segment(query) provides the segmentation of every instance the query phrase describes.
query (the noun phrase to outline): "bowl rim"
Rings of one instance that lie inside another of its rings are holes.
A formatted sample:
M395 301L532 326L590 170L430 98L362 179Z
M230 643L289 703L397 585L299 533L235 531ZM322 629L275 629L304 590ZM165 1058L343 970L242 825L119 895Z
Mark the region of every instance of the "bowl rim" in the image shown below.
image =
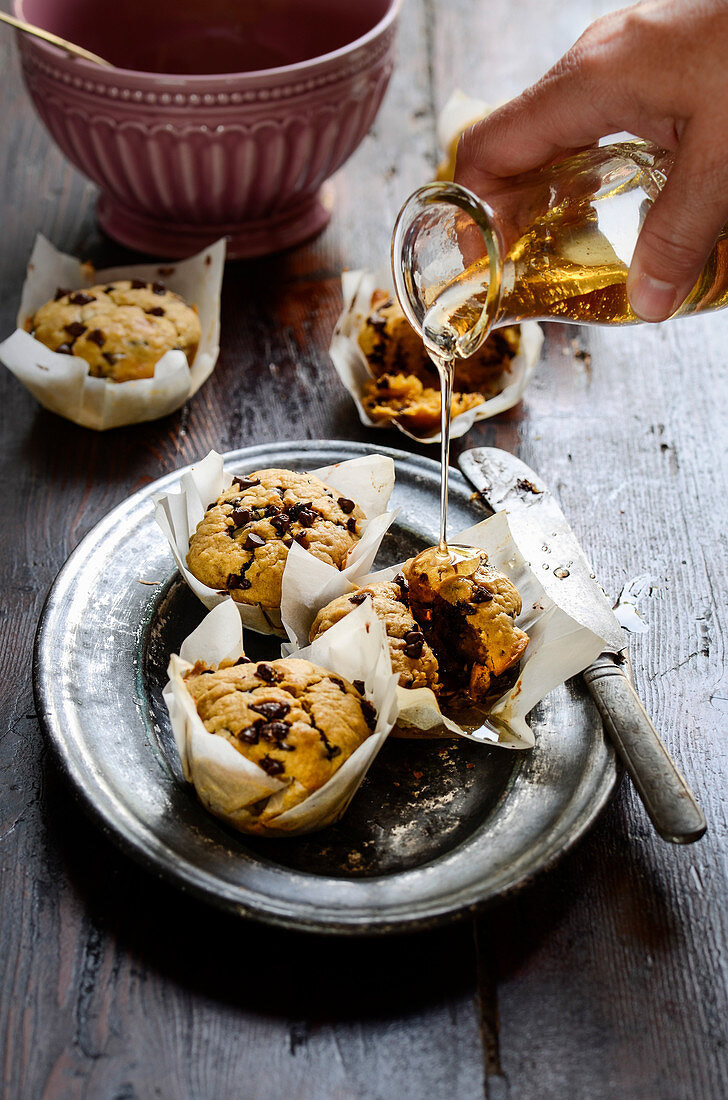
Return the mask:
M61 48L29 35L25 36L21 30L15 33L26 38L29 45L57 60L71 61L84 74L92 73L97 80L103 75L111 76L115 74L142 79L153 83L201 85L234 77L241 82L257 82L264 78L301 76L323 64L342 59L377 38L395 22L404 0L388 0L389 6L380 20L362 36L330 52L292 64L257 70L206 74L191 74L159 73L121 67L102 68L90 61L69 55ZM28 21L24 10L25 0L12 0L12 11L17 18Z

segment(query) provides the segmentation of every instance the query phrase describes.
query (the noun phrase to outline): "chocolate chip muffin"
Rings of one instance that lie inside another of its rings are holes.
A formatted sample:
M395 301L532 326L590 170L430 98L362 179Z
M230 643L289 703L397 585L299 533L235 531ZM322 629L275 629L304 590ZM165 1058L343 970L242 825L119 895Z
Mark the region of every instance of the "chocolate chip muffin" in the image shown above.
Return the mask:
M168 350L182 350L191 366L199 344L201 332L196 310L162 283L135 279L117 281L83 290L70 291L59 288L54 299L40 307L26 322L26 328L33 336L55 352L82 357L88 362L90 375L119 383L153 376L156 363Z
M437 693L440 687L438 675L438 661L418 624L414 621L407 597L407 585L401 573L394 582L377 582L362 588L356 592L336 598L318 613L311 628L310 637L311 643L366 600L371 600L374 612L385 626L393 671L399 676L399 686L406 688L428 687Z
M289 548L295 541L318 558L338 569L345 568L349 554L361 537L364 513L354 501L343 496L313 475L278 469L266 469L233 479L231 487L209 506L190 541L187 563L192 574L209 587L229 593L236 602L259 605L264 609L280 609L282 577Z
M464 691L473 702L482 703L499 695L509 687L511 677L528 645L529 636L514 623L523 606L517 588L504 574L490 566L485 552L475 549L454 563L441 557L435 547L424 551L403 566L403 573L409 585L409 602L414 616L439 659L442 678L450 691Z
M373 706L363 697L364 685L351 683L307 661L293 658L254 663L243 657L236 663L223 662L216 671L199 662L185 675L185 685L194 700L199 715L208 732L224 738L239 752L270 775L285 783L286 787L261 805L258 821L261 828L279 814L301 802L328 781L355 750L370 736L376 725L376 713Z
M358 344L366 358L373 377L366 385L362 403L372 419L379 421L395 420L414 434L428 435L438 431L440 426L440 381L436 368L426 352L421 339L410 326L397 302L383 290L376 290L372 296L370 313L359 332ZM453 418L493 397L503 389L503 376L520 347L520 333L517 325L492 332L474 357L456 362L451 412Z

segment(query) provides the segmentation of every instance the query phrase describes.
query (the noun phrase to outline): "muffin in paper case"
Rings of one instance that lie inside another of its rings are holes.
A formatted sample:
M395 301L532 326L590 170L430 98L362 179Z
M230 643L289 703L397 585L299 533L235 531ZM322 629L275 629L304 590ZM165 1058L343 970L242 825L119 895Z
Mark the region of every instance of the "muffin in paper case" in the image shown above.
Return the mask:
M142 264L99 270L57 250L42 235L38 235L29 262L17 319L17 330L0 344L0 359L44 407L84 427L101 430L162 418L179 408L198 390L214 370L219 351L220 319L220 294L225 256L225 242L223 238L189 259L162 264ZM90 376L88 363L80 357L56 353L24 331L25 322L44 304L53 299L59 285L82 290L93 285L128 279L159 280L197 309L201 331L200 342L191 367L183 351L169 350L156 363L153 377L122 382Z
M398 726L402 735L431 738L466 735L488 744L495 744L514 749L527 749L534 745L534 736L525 718L535 705L553 689L588 666L604 648L603 640L571 616L558 604L558 587L547 593L536 572L525 558L510 525L506 510L452 537L451 544L477 548L487 552L489 564L506 575L519 591L524 608L515 623L529 635L529 644L521 661L518 678L513 687L487 709L480 707L443 713L435 695L429 688L397 688L398 708ZM289 610L288 620L295 625L291 644L283 647L288 655L297 655L298 646L305 646L313 619L304 607ZM361 585L392 579L403 568L402 563L362 578ZM291 569L300 567L294 558ZM543 539L549 534L544 528Z
M318 608L344 592L371 568L383 536L395 517L396 511L386 511L394 485L394 463L390 457L374 453L310 471L329 486L355 501L365 513L362 537L349 553L346 566L342 571L320 559L294 542L289 551L283 574L281 608L288 603ZM179 491L161 494L155 498L155 519L167 538L180 571L185 581L207 608L211 609L224 600L233 603L245 627L264 634L287 636L280 610L253 604L238 603L231 600L228 594L207 586L190 572L186 560L190 540L210 503L214 502L232 483L234 475L224 470L222 455L213 451L181 477ZM302 564L291 581L288 562L293 554Z
M391 273L387 270L376 271L345 271L342 275L343 309L336 324L329 349L329 353L341 381L355 402L362 423L372 428L389 428L393 426L412 439L422 443L440 443L440 431L426 436L414 434L395 419L385 422L372 419L364 407L365 387L373 376L358 340L359 334L371 310L372 293L376 290L382 290L393 296L394 292ZM536 322L528 321L516 326L520 333L520 348L500 377L500 391L480 404L451 418L451 438L457 438L467 433L473 424L496 415L514 406L521 399L539 359L543 338L542 330Z
M397 713L396 686L383 627L370 610L362 606L315 643L295 655L348 680L364 681L364 696L377 712L373 731L345 761L328 781L298 804L279 814L270 813L270 805L286 784L240 754L227 740L206 730L183 678L197 660L213 666L226 659L234 661L243 654L243 627L234 605L229 599L212 610L170 659L169 680L163 692L184 776L193 786L206 809L238 830L259 835L292 836L318 830L336 821L345 811L390 732ZM259 819L264 807L270 814L263 824Z

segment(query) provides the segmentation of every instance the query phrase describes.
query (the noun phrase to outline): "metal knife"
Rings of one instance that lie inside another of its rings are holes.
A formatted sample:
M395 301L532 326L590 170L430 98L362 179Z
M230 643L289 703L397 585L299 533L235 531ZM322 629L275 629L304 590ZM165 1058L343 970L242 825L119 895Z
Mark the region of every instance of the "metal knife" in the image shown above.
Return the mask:
M571 616L605 640L605 650L582 674L601 714L604 723L636 787L656 831L667 841L684 844L698 840L706 831L706 821L689 788L668 753L633 687L623 631L581 548L550 490L527 465L507 452L494 448L476 448L463 453L459 460L460 469L494 511L508 510L510 526L524 556L536 570L544 587Z

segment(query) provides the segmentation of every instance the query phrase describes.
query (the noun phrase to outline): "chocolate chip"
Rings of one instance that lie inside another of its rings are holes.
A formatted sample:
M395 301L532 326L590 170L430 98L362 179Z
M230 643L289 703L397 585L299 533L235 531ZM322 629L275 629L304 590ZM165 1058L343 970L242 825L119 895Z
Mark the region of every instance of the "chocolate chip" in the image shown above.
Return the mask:
M326 735L323 731L319 730L319 735L323 744L326 757L330 760L341 754L341 747L331 743Z
M271 522L272 525L279 536L283 536L290 526L291 520L289 516L284 513L280 513L272 517Z
M87 334L87 340L94 342L101 348L105 342L105 334L99 329L95 329Z
M404 641L409 644L414 644L418 642L424 642L425 638L423 633L417 629L413 629L404 635Z
M377 717L376 711L373 705L366 699L362 699L361 702L362 713L366 723L370 730L373 731L376 725Z
M62 298L66 296L70 293L70 289L64 288L57 288L55 293L54 300L57 301Z
M251 659L243 655L235 661L235 665L241 665L245 664L252 663Z
M358 692L363 695L365 690L365 685L364 681L360 680L354 680L353 685Z
M232 513L230 514L234 524L237 527L241 527L246 525L251 522L254 517L254 513L247 509L234 507Z
M309 540L304 532L301 532L294 537L295 541L305 549L308 549L309 545Z
M102 354L104 359L111 365L114 365L117 360L120 357L114 353L104 352Z
M75 339L85 333L88 327L79 322L73 322L64 326L66 332Z
M285 770L283 763L270 757L268 754L258 761L260 767L268 774L272 776L280 774Z
M154 316L160 316L160 317L165 315L165 310L161 307L154 307L145 311L146 314Z
M349 597L349 602L355 605L360 605L367 599L370 594L364 591L360 591L355 593Z
M73 355L73 350L70 344L66 343L63 343L55 349L57 353L71 355Z
M290 730L290 726L285 721L274 720L260 725L260 735L263 739L275 744L281 744Z
M403 651L406 656L412 659L419 659L422 655L424 642L422 641L406 644Z
M293 538L288 537L288 538L283 539L283 544L286 548L290 548L293 542Z
M347 498L339 497L337 502L342 511L347 515L351 513L354 509L356 507L355 502Z
M233 590L237 589L246 590L251 587L251 582L244 576L240 574L229 574L226 583L226 588L229 590Z
M241 490L245 490L251 488L260 484L261 480L235 476L233 479L233 484L237 485Z
M280 676L270 663L262 662L257 665L256 670L258 677L267 683L271 684L279 680Z
M357 522L356 518L352 517L347 521L347 530L352 533L356 533Z
M477 604L489 602L493 600L494 596L493 592L484 585L476 583L473 588L473 591L471 597L471 602Z
M135 278L131 280L131 289L146 289L149 283L145 280Z
M267 721L271 721L283 719L290 712L290 705L280 701L271 701L258 704L252 704L251 709L262 715Z
M152 283L152 292L158 295L164 295L167 291L166 285L160 281L156 281Z
M280 508L275 505L267 505L264 510L263 515L268 518L279 515L280 513Z
M304 507L299 510L296 520L305 528L310 528L316 521L319 518L318 513L309 507Z
M346 686L343 680L338 677L332 675L330 678L331 682L335 684L339 689L342 693L346 694L347 692Z
M105 287L105 291L107 294L112 292L116 290L116 286L115 284L111 284Z
M243 545L245 550L253 551L265 545L265 539L254 532L249 532Z
M69 303L76 305L84 305L96 300L94 295L88 294L82 291L80 291L73 294L69 297Z
M408 591L408 583L403 574L401 572L394 577L394 583L400 588L402 596L406 596Z
M238 739L248 744L257 744L259 740L259 724L257 721L255 724L240 731L237 735Z

